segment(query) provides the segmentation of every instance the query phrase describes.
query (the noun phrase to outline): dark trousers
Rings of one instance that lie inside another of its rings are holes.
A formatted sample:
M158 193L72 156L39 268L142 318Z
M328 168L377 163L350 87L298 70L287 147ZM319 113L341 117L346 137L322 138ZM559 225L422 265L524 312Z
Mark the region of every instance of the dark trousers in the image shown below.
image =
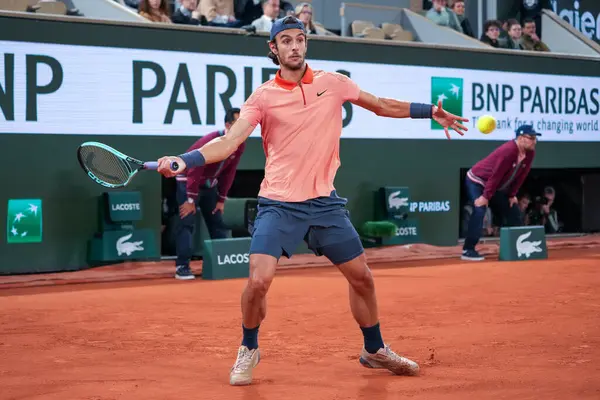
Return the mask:
M213 213L218 200L217 188L201 189L196 204L197 209L199 208L206 223L211 239L222 239L227 237L227 230L224 225L221 212ZM177 257L176 262L176 266L183 265L188 266L192 255L193 245L193 238L196 222L196 214L190 214L182 219L180 217L176 218L176 227L175 231L176 239L176 253ZM178 206L182 205L187 199L186 182L177 182L177 191L176 195Z
M488 207L478 207L474 206L475 200L483 194L484 187L472 181L467 176L465 179L465 185L469 202L473 205L473 210L468 223L468 231L464 243L463 250L474 250L481 236L483 227L483 221ZM518 226L522 225L522 216L517 204L510 206L508 193L503 192L496 192L489 201L489 205L500 222L499 225L504 226Z

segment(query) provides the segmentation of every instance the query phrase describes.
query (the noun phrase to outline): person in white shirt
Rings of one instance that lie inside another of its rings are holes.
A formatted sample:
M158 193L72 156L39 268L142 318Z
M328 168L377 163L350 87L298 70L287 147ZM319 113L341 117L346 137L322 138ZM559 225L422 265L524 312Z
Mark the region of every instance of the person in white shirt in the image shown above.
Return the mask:
M280 0L262 0L263 15L259 18L253 21L251 25L255 27L257 31L263 31L270 32L274 21L279 17L280 9Z

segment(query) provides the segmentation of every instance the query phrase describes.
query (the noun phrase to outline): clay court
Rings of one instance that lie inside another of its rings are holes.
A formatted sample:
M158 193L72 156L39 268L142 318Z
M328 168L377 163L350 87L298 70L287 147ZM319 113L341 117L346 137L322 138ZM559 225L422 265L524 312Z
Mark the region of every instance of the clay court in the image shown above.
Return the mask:
M0 353L1 399L9 399L311 399L600 399L600 290L600 250L597 245L560 248L549 243L549 260L516 262L487 261L473 264L454 259L405 260L392 264L379 253L370 253L369 258L384 260L372 266L378 293L384 339L398 352L419 361L423 370L420 377L400 377L383 370L363 369L357 360L363 338L349 311L346 281L334 267L281 268L268 296L269 311L258 335L263 354L252 387L229 387L228 374L241 339L239 297L246 280L180 282L164 275L151 278L84 283L86 271L67 274L49 274L55 281L33 277L3 277L0 288ZM164 262L161 266L170 272L171 264ZM70 276L70 282L60 282L60 277Z

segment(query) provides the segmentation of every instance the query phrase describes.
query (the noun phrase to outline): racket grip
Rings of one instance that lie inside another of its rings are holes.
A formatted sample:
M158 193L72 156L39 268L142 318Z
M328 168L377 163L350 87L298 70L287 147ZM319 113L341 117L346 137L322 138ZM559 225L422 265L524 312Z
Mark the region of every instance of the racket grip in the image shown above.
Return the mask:
M158 162L145 162L144 164L144 168L150 170L157 170L158 166ZM175 161L174 160L171 164L171 168L173 171L177 171L179 168L179 164Z

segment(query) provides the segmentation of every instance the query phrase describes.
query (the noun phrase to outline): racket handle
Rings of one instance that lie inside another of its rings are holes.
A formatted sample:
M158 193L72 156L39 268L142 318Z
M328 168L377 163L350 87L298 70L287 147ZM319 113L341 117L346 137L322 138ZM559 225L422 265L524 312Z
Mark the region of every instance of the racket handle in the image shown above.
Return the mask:
M144 164L144 168L150 170L157 170L158 166L158 162L145 162ZM171 168L173 171L177 171L179 168L179 166L177 162L173 161L171 164Z
M157 170L158 166L158 162L145 162L144 164L144 168L150 170Z

